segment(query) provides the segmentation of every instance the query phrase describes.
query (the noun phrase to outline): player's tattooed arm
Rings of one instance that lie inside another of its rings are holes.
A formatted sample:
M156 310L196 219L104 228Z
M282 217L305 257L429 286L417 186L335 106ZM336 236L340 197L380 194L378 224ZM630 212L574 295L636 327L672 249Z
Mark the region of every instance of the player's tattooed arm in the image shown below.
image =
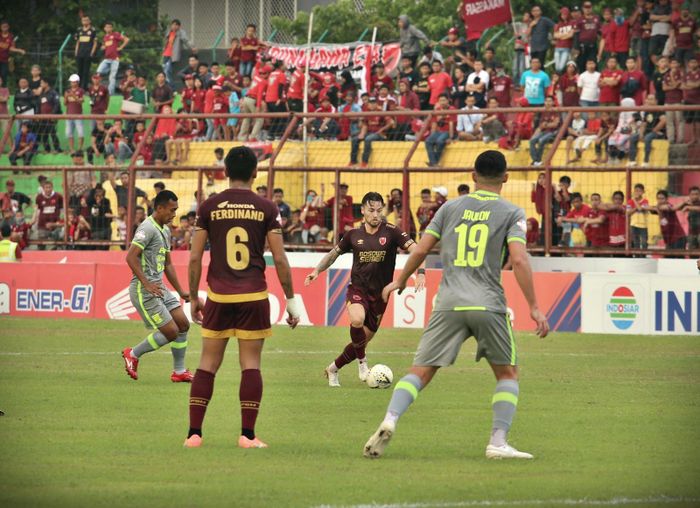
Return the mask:
M337 246L325 255L314 270L306 276L305 281L305 285L307 286L314 280L319 276L319 274L328 269L335 261L341 253Z

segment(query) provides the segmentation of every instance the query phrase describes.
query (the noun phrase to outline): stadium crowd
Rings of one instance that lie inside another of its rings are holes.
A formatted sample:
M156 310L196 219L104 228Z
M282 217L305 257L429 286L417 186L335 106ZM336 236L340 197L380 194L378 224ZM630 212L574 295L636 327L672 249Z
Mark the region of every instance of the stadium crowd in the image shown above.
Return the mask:
M131 40L107 20L98 29L86 15L74 35L76 72L70 76L62 98L36 64L28 76L12 76L14 114L81 114L87 100L91 114L106 114L115 95L122 95L121 112L200 113L249 113L302 111L307 98L310 112L439 111L429 120L415 116L367 116L360 119L318 117L302 123L291 136L322 140L350 140L349 166L369 167L374 140L414 140L422 133L430 167L438 167L447 143L479 140L517 151L522 140L528 140L532 167L540 166L563 121L554 106L622 106L700 104L700 32L688 5L674 0L639 0L632 12L606 7L596 13L590 0L580 6L562 7L552 20L536 5L514 22L513 61L509 67L497 59L493 46L478 47L476 34L451 28L442 40L432 41L404 15L399 18L401 56L398 71L389 76L382 62L374 65L366 90L361 90L350 69L309 73L308 94L305 98L305 63L294 69L267 57L267 43L256 36L256 25L248 24L244 36L231 39L225 63L203 61L178 20L173 20L163 36L162 69L154 78L119 63ZM68 147L62 147L57 132L58 120L24 121L15 133L9 155L11 164L30 165L41 147L48 153L70 152L74 164L87 169L71 172L65 203L46 180L35 198L35 214L30 220L21 216L25 202L15 199L9 186L2 200L5 219L28 244L30 224L36 228L36 239L60 239L68 226L70 239L110 239L111 221L118 223L119 239L125 239L128 174L119 171L136 153L136 165L162 165L164 170L147 175L168 177L174 166L187 162L191 142L218 140L265 141L282 137L287 119L160 119L148 136L145 121L97 121L72 118L63 121ZM575 115L566 133L567 163L579 162L589 145L595 145L595 164L637 164L637 142L645 145L641 165L648 165L654 140L667 138L670 143L693 143L700 139L700 113L669 111L665 112ZM593 193L589 207L561 181L552 201L554 245L621 245L615 212L630 218L633 246L645 246L643 226L649 213L657 213L671 225L677 209L695 218L687 235L689 246L697 240L696 190L691 188L689 200L676 209L661 199L656 207L637 203L636 198L613 195L607 206ZM327 237L333 201L324 200L323 192L308 191L301 210L286 209L285 230L289 242L315 243ZM9 113L9 55L22 54L6 21L0 24L0 115ZM448 194L426 188L412 233L420 232ZM357 216L346 188L341 186L341 231ZM184 215L176 229L177 248L187 247L193 218ZM516 106L542 107L541 113L496 114L488 110ZM149 203L145 192L138 190L137 222L146 216ZM112 184L118 197L116 215L104 194L104 185ZM100 162L116 169L98 179L88 166ZM401 203L392 190L387 211L401 217ZM539 181L532 196L540 215L545 205ZM680 232L664 235L667 246L680 245ZM542 241L538 228L532 227L532 245ZM282 209L283 191L275 188L273 196ZM608 232L616 239L602 242ZM206 174L211 185L216 172ZM221 165L222 151L214 164Z

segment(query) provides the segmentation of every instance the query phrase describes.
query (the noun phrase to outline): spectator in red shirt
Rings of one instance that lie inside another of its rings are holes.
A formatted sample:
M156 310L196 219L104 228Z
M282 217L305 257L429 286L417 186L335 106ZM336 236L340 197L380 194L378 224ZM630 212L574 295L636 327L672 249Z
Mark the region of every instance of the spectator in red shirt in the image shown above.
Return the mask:
M599 17L594 14L591 0L586 0L583 4L583 16L577 21L578 43L579 54L577 61L578 68L585 68L585 63L589 60L596 60L598 45L598 37L600 33L601 24Z
M194 89L192 93L191 112L194 113L204 113L205 106L206 92L204 88L204 83L199 77L195 77L193 81Z
M535 204L535 208L537 213L542 217L544 216L544 212L546 200L546 174L542 172L538 174L537 182L532 184L531 197L531 202ZM554 197L554 190L552 194Z
M676 58L672 58L670 62L670 70L663 76L662 86L665 97L664 104L672 107L683 103L683 91L681 88L683 81L683 72L679 62ZM684 127L683 112L675 110L669 109L666 113L667 122L666 126L669 143L683 142L684 138Z
M302 237L303 244L316 243L320 238L321 229L324 225L323 202L322 197L317 194L315 190L308 190L305 198L305 202L301 211L300 220L303 224Z
M84 91L79 85L80 79L77 74L73 74L69 78L70 87L64 93L64 99L67 115L83 115L83 109ZM78 150L82 150L84 139L84 131L83 120L72 118L65 121L65 134L68 139L69 145L69 150L71 153L75 151L75 145L74 134L78 135Z
M42 192L37 195L36 200L36 207L34 212L34 216L31 222L37 224L39 240L46 240L50 239L59 240L61 231L62 222L61 217L63 206L63 198L61 194L54 192L52 181L46 180L42 185ZM38 249L42 250L46 247L41 245Z
M555 42L554 56L555 60L555 69L558 74L564 73L566 63L569 59L573 45L576 23L570 18L570 11L568 7L562 7L560 10L559 22L553 27L553 35Z
M644 96L648 88L648 82L646 77L643 72L637 69L636 59L631 57L626 60L626 70L622 75L620 82L620 92L621 98L629 97L634 99L635 105L640 106L644 103Z
M601 106L619 106L620 102L620 83L623 73L618 67L616 57L611 57L607 59L606 67L601 73L599 82L600 92L600 96L599 100Z
M512 150L518 148L521 140L523 139L527 140L531 138L533 130L534 116L534 112L523 112L521 113L517 113L514 120L510 124L508 130L509 133L508 140L504 143L503 148L511 149ZM520 97L518 106L523 107L528 107L530 102L524 97Z
M344 233L354 228L353 201L352 196L348 195L349 186L345 183L341 183L339 187L339 205L336 209L335 202L335 196L330 197L323 205L332 209L333 217L337 213L339 214L338 221L339 230L338 239L340 239ZM322 194L324 190L322 185Z
M425 145L428 158L427 165L432 168L439 166L440 160L445 147L447 144L451 143L454 138L455 128L455 115L451 114L433 115L430 129L431 133L425 141ZM434 109L435 111L454 110L454 108L450 106L447 94L441 94L439 100Z
M624 195L622 191L615 191L612 196L612 203L600 206L605 212L605 216L608 226L608 236L609 234L608 246L619 248L623 248L625 244L627 221L626 209L624 203ZM595 222L603 222L602 216L595 219L589 219L589 225Z
M609 230L606 212L601 208L602 204L602 199L600 193L593 193L590 197L591 205L583 223L584 232L588 241L588 246L597 248L609 246Z
M278 113L287 112L286 91L287 84L286 71L286 67L283 61L276 61L273 66L273 70L270 74L265 95L265 99L267 107L267 111L271 113ZM283 118L271 119L269 130L269 136L274 139L281 138L287 121Z
M119 66L120 53L129 42L129 37L113 30L113 24L110 22L105 22L104 27L105 34L103 38L103 42L101 48L104 52L104 58L97 68L97 74L104 75L109 72L109 91L110 95L114 95L116 90L116 79Z
M616 25L613 46L615 54L616 54L619 66L623 66L627 59L630 53L630 39L631 27L636 24L636 21L639 15L639 11L635 9L629 19L625 19L621 8L616 8L614 11L614 21Z
M578 85L578 77L576 63L573 61L569 61L566 66L566 71L560 78L557 84L557 88L561 93L561 104L564 106L579 106L580 100Z
M247 24L245 35L240 41L241 45L241 52L240 73L244 76L251 76L258 52L261 47L263 47L263 43L256 36L256 24Z
M452 83L450 76L444 71L442 62L435 60L432 64L433 73L428 78L428 84L430 95L429 104L433 107L437 104L440 96L444 94L448 94Z
M25 54L25 50L15 47L15 38L11 32L10 34L10 24L6 21L2 21L0 24L0 78L2 78L2 83L8 83L9 65L9 57L10 53L15 53L23 55Z
M668 200L669 195L667 190L659 190L656 196L658 204L654 207L650 207L650 212L659 216L659 222L663 238L667 249L677 249L684 250L686 246L687 236L680 223L677 216L676 209Z
M389 117L376 115L377 116L368 116L363 118L359 134L351 138L351 153L349 166L355 166L357 163L360 142L364 142L361 167L367 169L373 142L386 140L388 132L394 125L393 119ZM375 112L379 111L378 105L376 97L369 97L369 111Z
M672 22L673 31L675 36L675 58L684 65L694 55L693 44L693 35L699 30L695 20L691 15L686 3L681 9L680 18Z
M372 94L377 95L382 84L384 84L388 86L390 90L394 90L394 83L391 77L386 74L385 67L383 63L380 62L374 65L374 72L371 77L370 88Z
M399 83L399 97L395 109L401 111L416 111L420 109L420 102L416 93L411 90L410 82L406 79L402 79ZM411 131L411 124L413 117L407 116L399 116L395 118L397 125L392 139L397 140L404 140L406 135Z
M505 72L503 64L497 62L495 75L491 81L491 90L488 97L497 99L499 107L511 107L512 96L513 80Z
M617 27L613 18L612 9L607 6L603 11L603 19L605 22L601 27L601 39L599 45L597 59L600 62L607 61L608 58L613 57L617 58L615 51L615 34Z
M227 50L228 62L230 62L231 66L235 69L236 73L240 73L240 67L242 56L242 51L240 39L236 37L231 39L229 49Z
M577 192L571 193L571 208L566 215L557 217L557 225L562 226L565 224L571 224L571 229L564 227L564 234L560 243L562 246L584 246L579 238L584 223L590 212L590 207L583 203L582 195Z
M545 145L554 139L561 123L561 119L559 113L550 111L554 106L554 102L552 97L548 96L545 101L545 106L544 111L541 115L538 127L530 140L530 152L533 167L542 165L542 159L544 152Z

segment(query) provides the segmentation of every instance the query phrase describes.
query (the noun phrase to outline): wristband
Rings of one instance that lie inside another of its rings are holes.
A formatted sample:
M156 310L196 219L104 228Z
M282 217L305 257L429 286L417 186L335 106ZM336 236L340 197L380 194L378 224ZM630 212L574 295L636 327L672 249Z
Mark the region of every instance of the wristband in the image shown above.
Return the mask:
M425 275L425 269L423 268L418 268L417 270L417 274L420 275Z
M290 317L295 318L299 318L300 316L298 305L294 297L286 299L286 309L290 316Z

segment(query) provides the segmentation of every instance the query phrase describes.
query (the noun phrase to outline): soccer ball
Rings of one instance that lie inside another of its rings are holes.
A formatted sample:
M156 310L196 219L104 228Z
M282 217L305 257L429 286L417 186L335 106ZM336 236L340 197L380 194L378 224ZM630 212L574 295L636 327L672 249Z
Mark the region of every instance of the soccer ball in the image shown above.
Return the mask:
M388 366L381 364L376 364L371 369L366 381L370 388L380 388L382 389L390 387L393 381L393 372Z

